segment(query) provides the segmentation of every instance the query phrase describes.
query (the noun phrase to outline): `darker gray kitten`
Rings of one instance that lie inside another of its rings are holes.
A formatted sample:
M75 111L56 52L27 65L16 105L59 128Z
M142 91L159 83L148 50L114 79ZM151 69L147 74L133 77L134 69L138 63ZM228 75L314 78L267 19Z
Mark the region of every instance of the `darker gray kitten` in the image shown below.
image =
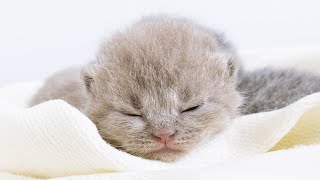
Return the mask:
M270 111L282 108L304 97L313 93L320 92L320 76L315 75L310 73L302 72L292 69L282 69L282 70L270 68L266 68L250 72L242 72L239 76L239 82L238 87L246 99L241 107L241 114L250 114L254 113Z

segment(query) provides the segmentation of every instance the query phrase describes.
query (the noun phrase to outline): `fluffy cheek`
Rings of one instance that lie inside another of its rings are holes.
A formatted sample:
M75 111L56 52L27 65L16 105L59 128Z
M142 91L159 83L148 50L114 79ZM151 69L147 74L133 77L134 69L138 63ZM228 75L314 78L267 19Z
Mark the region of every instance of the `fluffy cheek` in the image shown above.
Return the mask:
M125 145L129 143L133 139L142 139L140 138L144 135L145 123L138 117L127 117L118 113L110 113L102 118L96 122L98 129L101 135L106 141L119 148L121 148Z
M225 129L228 125L230 122L231 117L230 117L228 113L222 106L217 105L213 105L201 110L199 110L199 112L190 113L190 115L186 115L183 119L183 123L181 123L181 127L182 131L180 139L188 139L188 142L190 145L197 144L209 141L213 139L215 135L219 133Z

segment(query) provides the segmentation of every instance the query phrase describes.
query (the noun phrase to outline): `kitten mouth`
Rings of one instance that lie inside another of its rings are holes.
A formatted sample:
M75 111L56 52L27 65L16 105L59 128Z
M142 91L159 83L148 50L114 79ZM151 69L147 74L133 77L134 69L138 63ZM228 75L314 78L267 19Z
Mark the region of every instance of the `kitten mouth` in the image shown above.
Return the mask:
M177 157L183 154L184 152L184 151L177 149L166 146L162 146L164 147L151 151L151 154L155 157L163 157L159 159L162 159L166 157Z
M165 146L164 147L151 151L148 157L149 159L158 160L166 162L173 162L181 158L185 153L185 152L181 150L175 149Z
M169 154L167 153L174 154L178 154L183 152L180 150L170 148L165 146L165 147L159 149L151 152L154 154Z

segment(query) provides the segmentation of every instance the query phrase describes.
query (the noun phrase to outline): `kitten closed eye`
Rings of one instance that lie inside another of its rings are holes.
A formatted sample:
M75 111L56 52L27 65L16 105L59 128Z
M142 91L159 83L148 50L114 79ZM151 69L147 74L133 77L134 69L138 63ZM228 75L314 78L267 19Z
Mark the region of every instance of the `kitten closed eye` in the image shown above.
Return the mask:
M202 105L196 105L198 106L194 106L185 110L184 109L181 113L189 112L199 109L199 107Z
M121 113L127 116L136 117L142 117L142 115L132 113L122 112Z

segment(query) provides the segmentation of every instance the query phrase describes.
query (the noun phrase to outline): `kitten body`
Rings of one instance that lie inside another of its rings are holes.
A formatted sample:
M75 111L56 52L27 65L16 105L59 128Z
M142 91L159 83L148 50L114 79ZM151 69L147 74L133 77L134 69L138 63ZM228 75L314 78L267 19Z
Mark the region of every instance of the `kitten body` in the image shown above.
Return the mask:
M238 88L240 92L241 92L245 99L241 107L241 114L245 115L254 113L270 111L279 109L297 101L302 98L306 96L320 91L320 76L313 74L305 72L298 71L294 69L286 69L264 68L249 72L241 71L244 72L240 74Z

